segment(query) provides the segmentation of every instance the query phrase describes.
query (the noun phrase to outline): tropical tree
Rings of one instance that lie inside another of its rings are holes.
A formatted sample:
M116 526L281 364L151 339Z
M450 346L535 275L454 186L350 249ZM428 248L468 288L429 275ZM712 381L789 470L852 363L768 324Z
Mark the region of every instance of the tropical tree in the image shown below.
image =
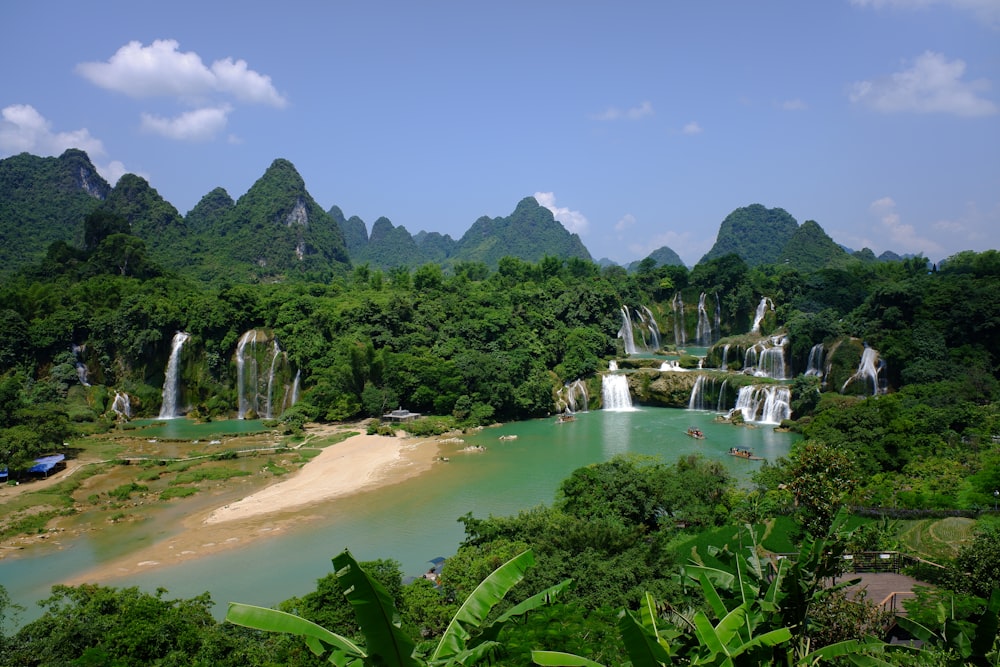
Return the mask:
M315 655L324 657L337 666L356 666L367 665L413 667L424 665L472 665L497 654L501 647L496 637L508 622L550 602L572 583L568 580L527 599L488 623L486 618L512 587L523 579L525 571L535 563L532 551L522 552L496 569L473 591L457 611L435 647L426 657L417 654L415 643L402 631L399 614L391 598L382 585L361 568L347 550L332 559L337 580L354 610L358 624L365 641L363 646L301 617L277 610L231 602L226 618L229 622L269 632L284 632L301 636Z

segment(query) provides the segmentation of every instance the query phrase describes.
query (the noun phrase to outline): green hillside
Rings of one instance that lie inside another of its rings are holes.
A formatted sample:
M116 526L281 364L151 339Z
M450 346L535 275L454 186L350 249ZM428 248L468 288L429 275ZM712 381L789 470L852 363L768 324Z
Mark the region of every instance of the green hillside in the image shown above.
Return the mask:
M750 267L778 262L784 247L791 239L798 227L796 220L782 208L769 209L758 203L733 210L721 224L715 244L701 259L699 263L731 254L738 254Z

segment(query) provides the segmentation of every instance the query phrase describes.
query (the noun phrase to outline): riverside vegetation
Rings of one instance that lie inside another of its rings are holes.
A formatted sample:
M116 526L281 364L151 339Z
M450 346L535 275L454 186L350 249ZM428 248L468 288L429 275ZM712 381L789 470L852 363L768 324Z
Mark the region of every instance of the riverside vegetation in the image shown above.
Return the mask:
M65 451L72 460L100 461L87 474L121 473L119 461L130 418L160 415L175 332L187 333L175 365L178 408L193 420L265 416L263 440L296 445L306 423L377 417L400 405L428 416L409 427L425 433L541 416L566 407L566 388L579 382L599 408L601 378L612 359L645 367L630 374L631 393L644 404L686 407L700 375L708 404L737 408L734 385L788 388L784 426L804 434L788 458L764 465L750 486L738 487L717 464L697 458L668 462L623 457L575 471L550 504L507 517L463 517L467 540L447 561L436 584L423 578L404 585L397 562L381 560L353 564L345 559L308 594L284 601L281 610L334 632L310 641L214 620L208 595L180 600L131 588L55 586L38 619L19 627L16 610L0 589L0 657L10 665L314 665L328 660L366 664L434 664L490 658L496 664L802 664L837 660L860 664L996 664L1000 536L993 491L1000 489L998 386L1000 360L1000 252L962 252L934 266L921 257L887 261L829 250L816 268L729 253L707 258L692 268L641 261L634 271L597 265L582 257L503 258L394 266L348 265L332 239L325 269L318 258L300 273L248 275L210 268L229 261L209 247L194 272L169 264L135 232L144 229L115 210L86 211L78 245L55 239L44 258L6 276L0 291L0 462L15 480L41 455ZM911 633L928 641L922 651L891 650L880 641L886 622L873 601L854 602L820 584L843 551L897 548L939 563L918 573L931 587L910 602ZM138 465L91 501L113 518L131 498L183 504L188 489L240 474L240 462L223 456L174 485L185 464L175 461L150 469ZM7 534L44 531L49 522L76 511L75 476L46 495L3 508L0 526ZM520 557L535 562L483 598L479 585ZM803 225L788 236L816 251L825 247L819 226ZM268 459L275 475L302 464L306 449ZM694 371L660 388L660 359ZM776 578L767 577L767 553L797 552ZM357 610L371 602L396 623L377 627ZM699 372L699 356L682 354L689 345L709 348ZM630 346L643 348L652 362L624 356ZM441 653L442 636L464 641ZM143 183L125 182L134 203ZM344 597L344 567L353 572ZM460 614L471 599L478 613Z

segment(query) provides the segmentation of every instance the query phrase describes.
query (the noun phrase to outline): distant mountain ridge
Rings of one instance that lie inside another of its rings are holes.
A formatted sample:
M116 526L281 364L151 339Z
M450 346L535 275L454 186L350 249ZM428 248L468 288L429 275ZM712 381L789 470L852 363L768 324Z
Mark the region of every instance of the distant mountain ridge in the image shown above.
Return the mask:
M546 256L594 261L578 235L570 232L531 196L523 198L509 216L478 218L458 241L442 233L421 231L414 235L381 216L369 231L358 216L347 217L337 205L325 212L312 198L292 162L276 158L249 190L236 201L222 187L209 191L184 217L143 178L129 173L122 177L113 188L99 175L85 152L71 148L58 157L39 157L24 153L0 161L0 276L39 262L55 240L81 247L85 218L100 209L125 218L131 233L145 242L150 259L167 269L202 280L249 282L304 278L324 280L365 262L375 269L412 268L431 262L447 267L474 261L495 269L505 255L535 263ZM785 263L805 271L839 264L852 257L866 262L900 259L888 250L876 259L870 249L854 252L836 244L814 220L799 225L785 210L753 204L732 211L721 224L715 243L701 261L735 253L752 266L768 263ZM659 265L685 265L671 248L663 247L648 255Z
M345 237L352 240L351 255L355 263L368 263L373 267L387 269L399 266L415 267L430 262L450 266L460 262L481 262L494 269L503 257L510 256L529 262L536 262L549 255L562 259L577 258L591 261L591 256L577 234L569 233L547 208L543 207L531 196L520 201L510 216L496 218L480 217L457 242L446 234L422 232L413 237L403 226L394 226L386 217L379 218L372 227L370 236L362 243L363 222L354 218L345 221L343 214L339 214L338 222Z

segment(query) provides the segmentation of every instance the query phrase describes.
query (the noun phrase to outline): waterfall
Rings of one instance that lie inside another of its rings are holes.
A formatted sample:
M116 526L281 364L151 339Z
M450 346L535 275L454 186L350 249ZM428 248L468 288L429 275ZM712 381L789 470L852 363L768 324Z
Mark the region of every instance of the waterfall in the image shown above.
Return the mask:
M725 408L724 403L725 395L728 381L727 377L723 382L720 389L717 402L716 411L720 413L724 412Z
M721 304L718 293L716 291L715 296L715 302L716 302L714 314L714 330L717 336L721 336Z
M683 368L679 365L679 361L675 360L667 360L662 362L659 370L662 372L687 372L688 369Z
M254 328L244 334L239 340L236 351L237 373L238 403L238 419L245 419L247 413L251 410L257 413L257 373L258 369L255 353L257 332ZM249 365L246 352L248 346L250 346ZM247 392L248 385L252 388L253 392Z
M118 417L127 419L131 418L131 413L130 398L127 393L119 392L116 391L111 407L111 409Z
M697 331L696 335L698 344L706 346L711 344L712 336L712 326L705 303L707 294L703 292L699 295L698 310L698 316Z
M180 360L183 344L191 336L183 332L176 332L172 340L171 352L165 373L165 379L162 391L162 404L159 419L173 419L179 417L177 405L180 391Z
M618 366L616 360L610 360L609 363L608 370L611 371L616 371L618 370Z
M300 389L300 385L301 369L298 369L294 378L291 391L291 395L290 406L294 405L298 402Z
M559 412L574 413L581 411L585 412L589 410L589 397L585 383L580 378L570 383L565 384L560 390L558 396L559 400L557 405Z
M641 307L645 314L643 320L649 328L652 340L652 348L654 351L661 349L661 335L653 313L648 307L643 306Z
M272 404L273 388L276 367L281 357L281 351L277 340L273 340L273 354L271 363L269 369L266 394L266 406L264 418L273 420L274 416Z
M883 368L884 364L879 358L878 352L874 349L866 345L863 352L857 371L845 381L841 389L842 394L853 381L866 382L871 381L874 396L884 392L880 376L880 372Z
M771 311L774 312L774 306L773 301L766 297L763 296L757 307L751 333L760 333L760 326L766 314L768 306L770 306Z
M706 376L702 374L697 376L697 377L690 396L688 408L690 410L705 410L703 386L706 378Z
M618 333L618 337L623 339L624 345L624 350L627 355L632 355L636 354L636 349L634 340L631 320L627 306L621 306L622 320L622 326Z
M790 406L791 392L787 386L777 385L749 385L740 388L737 397L735 411L741 411L744 421L771 424L780 424L782 420L790 418L791 412Z
M724 344L723 349L722 359L720 367L723 370L728 370L728 355L730 347L730 344L726 343L728 344Z
M75 361L75 369L79 380L82 386L89 387L90 385L88 381L88 372L86 367L81 358L81 354L85 351L85 346L73 344L71 348Z
M680 347L686 345L686 335L684 323L684 304L680 291L676 292L672 302L672 307L674 319L674 341L676 346Z
M824 374L823 370L824 352L824 347L822 342L813 346L810 351L807 364L806 376L814 376L822 378Z
M788 343L788 338L784 336L774 336L757 343L746 351L743 365L744 371L757 377L766 377L774 379L787 379L787 375L785 359L785 349Z
M607 411L616 411L621 412L634 410L630 396L627 377L619 374L605 374L602 378L602 395L603 409Z

